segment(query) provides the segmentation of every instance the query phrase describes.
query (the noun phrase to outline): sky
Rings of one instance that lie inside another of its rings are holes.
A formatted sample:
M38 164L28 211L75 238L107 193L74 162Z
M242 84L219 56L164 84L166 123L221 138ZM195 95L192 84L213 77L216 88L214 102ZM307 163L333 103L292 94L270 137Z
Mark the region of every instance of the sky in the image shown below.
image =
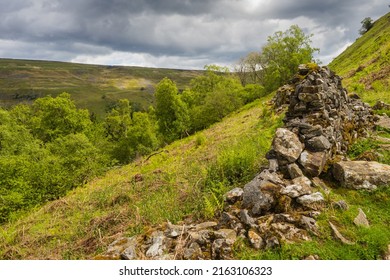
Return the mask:
M0 58L30 59L64 61L94 64L140 66L187 69L203 69L204 65L213 64L231 67L242 57L253 51L260 51L267 41L267 37L272 35L277 31L285 31L295 23L308 35L312 34L312 47L320 48L320 53L315 55L324 65L328 63L358 38L362 20L367 17L377 19L390 11L389 0L209 0L19 0L0 0Z

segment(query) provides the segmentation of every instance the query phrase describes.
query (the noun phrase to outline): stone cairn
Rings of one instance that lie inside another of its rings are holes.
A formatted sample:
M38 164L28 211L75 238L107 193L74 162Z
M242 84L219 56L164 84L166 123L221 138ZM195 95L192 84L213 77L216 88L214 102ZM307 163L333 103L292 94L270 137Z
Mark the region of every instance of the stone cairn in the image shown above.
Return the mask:
M327 68L310 65L300 65L298 73L289 84L280 88L273 101L275 108L288 107L283 128L278 128L273 139L272 147L266 156L269 161L269 167L263 170L242 188L236 188L225 194L225 208L216 220L195 224L182 223L175 226L168 222L141 236L124 237L113 242L105 253L96 257L98 259L232 259L234 245L238 238L250 244L254 248L260 250L279 247L286 243L308 240L318 233L316 218L326 203L323 194L328 192L326 185L318 176L333 163L342 159L351 143L359 137L364 136L373 128L375 119L370 108L354 95L349 96L346 90L342 87L340 78Z

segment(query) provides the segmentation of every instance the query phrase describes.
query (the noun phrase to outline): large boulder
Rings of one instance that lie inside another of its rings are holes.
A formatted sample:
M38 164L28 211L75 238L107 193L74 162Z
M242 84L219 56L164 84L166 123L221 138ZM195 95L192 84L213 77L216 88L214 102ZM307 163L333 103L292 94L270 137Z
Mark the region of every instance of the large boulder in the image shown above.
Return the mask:
M299 160L299 163L303 166L304 172L308 175L312 177L314 177L318 176L322 172L327 160L327 154L324 152L314 152L306 150L301 153Z
M273 141L273 148L277 154L291 163L296 161L300 155L303 150L304 146L300 141L297 135L289 130L285 128L278 128L276 131L275 137Z
M357 189L374 189L379 186L390 185L390 166L373 161L341 161L333 165L333 174L336 179L344 186L348 188Z

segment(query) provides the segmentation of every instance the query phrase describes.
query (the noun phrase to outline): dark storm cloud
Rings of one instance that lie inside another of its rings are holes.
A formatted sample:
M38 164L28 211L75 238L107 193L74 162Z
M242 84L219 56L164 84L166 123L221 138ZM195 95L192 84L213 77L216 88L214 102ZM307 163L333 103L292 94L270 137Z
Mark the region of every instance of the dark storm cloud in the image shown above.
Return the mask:
M284 30L293 24L297 24L307 32L315 34L312 43L321 48L324 57L330 56L356 38L360 22L365 16L379 17L387 6L386 0L362 1L304 0L296 1L280 0L203 0L199 1L179 0L166 0L162 1L150 0L24 0L0 0L0 56L5 57L69 60L103 63L126 63L125 58L129 60L127 64L142 63L157 66L200 67L205 63L231 63L250 51L257 50L266 42L266 37L278 30ZM170 58L174 65L169 65Z

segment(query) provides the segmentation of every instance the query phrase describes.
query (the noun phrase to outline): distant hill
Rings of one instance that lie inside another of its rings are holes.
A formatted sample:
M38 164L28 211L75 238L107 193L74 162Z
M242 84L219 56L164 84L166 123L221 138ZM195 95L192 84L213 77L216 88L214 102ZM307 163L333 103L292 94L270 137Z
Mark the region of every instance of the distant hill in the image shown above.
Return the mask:
M350 92L356 92L367 102L374 104L378 98L390 104L390 96L388 93L390 89L390 12L375 21L371 29L359 38L341 54L330 63L329 67L344 78L343 83Z
M202 73L202 71L169 69L137 67L92 65L62 62L7 59L0 59L0 106L6 107L21 103L30 103L34 99L48 95L55 96L63 92L70 93L78 106L82 108L86 108L98 115L104 115L105 111L119 99L126 98L132 102L135 110L146 109L153 103L154 86L165 77L173 79L181 90L188 84L191 79Z

